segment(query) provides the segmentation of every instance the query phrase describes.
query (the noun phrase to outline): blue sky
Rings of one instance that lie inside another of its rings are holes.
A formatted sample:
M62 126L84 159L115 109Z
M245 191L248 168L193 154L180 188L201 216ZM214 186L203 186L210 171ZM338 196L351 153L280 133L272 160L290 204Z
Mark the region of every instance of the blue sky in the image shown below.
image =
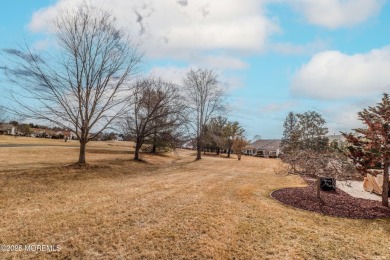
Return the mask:
M143 73L157 75L178 83L188 69L192 67L206 67L215 69L220 76L220 82L228 89L229 118L240 122L246 130L248 137L258 134L265 138L281 138L283 120L289 111L301 112L315 110L324 116L331 134L349 130L360 125L355 114L369 105L374 105L380 98L382 93L390 90L390 4L384 0L198 0L136 0L122 0L100 1L90 0L114 12L120 26L129 31L145 53ZM45 50L54 42L50 34L50 21L56 14L59 7L75 6L80 0L41 0L29 1L16 0L1 2L0 29L0 48L9 48L24 42L39 50Z

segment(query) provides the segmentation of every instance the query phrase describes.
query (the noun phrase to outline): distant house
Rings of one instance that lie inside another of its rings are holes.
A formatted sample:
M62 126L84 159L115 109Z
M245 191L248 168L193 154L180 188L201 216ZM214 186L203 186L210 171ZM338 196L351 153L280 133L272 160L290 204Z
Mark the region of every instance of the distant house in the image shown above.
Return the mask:
M30 136L33 137L44 137L45 135L45 131L44 129L36 128L30 128Z
M262 157L269 158L278 158L281 153L281 140L279 139L266 139L262 140L259 140L254 142L250 144L246 147L244 149L244 154L249 155Z
M51 138L55 135L55 131L48 129L45 130L46 136L46 138Z
M63 131L53 131L52 136L52 138L57 139L64 139L64 136Z
M189 140L191 141L188 141L182 144L181 147L183 149L188 149L195 150L196 148L194 144L195 141L193 140Z
M63 131L63 135L65 139L66 138L69 140L75 140L77 139L77 135L72 131Z
M344 145L346 141L346 138L342 135L334 135L336 134L332 135L326 136L328 139L328 143L329 145L333 145L333 147L337 147L341 149Z
M112 140L117 141L123 141L123 137L122 137L117 134L114 135Z
M15 135L17 131L16 127L14 125L5 123L0 123L0 134L7 135Z
M49 130L50 129L36 128L30 128L30 135L31 137L48 138L52 138L54 134L55 136L55 131Z

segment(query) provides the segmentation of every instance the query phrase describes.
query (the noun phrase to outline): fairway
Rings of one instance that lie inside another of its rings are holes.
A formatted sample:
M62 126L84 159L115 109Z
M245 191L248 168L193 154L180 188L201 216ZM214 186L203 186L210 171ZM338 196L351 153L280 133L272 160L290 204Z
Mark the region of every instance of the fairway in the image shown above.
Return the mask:
M109 144L102 142L87 148L87 159L92 165L87 169L75 169L65 165L77 161L77 149L65 147L38 147L0 148L0 155L2 159L0 209L2 213L0 244L31 245L35 244L60 245L60 252L0 252L0 258L68 258L97 259L101 258L136 259L362 259L388 259L390 252L388 241L390 234L390 220L354 220L329 217L288 207L272 199L269 194L275 189L306 185L299 177L275 174L275 169L281 166L279 160L250 157L243 157L241 161L211 155L194 162L194 151L184 150L165 155L142 155L146 163L131 161L130 147ZM6 160L9 153L13 153L15 161L19 154L24 157L19 159L22 166L18 171L15 163ZM46 166L39 158L52 158ZM38 159L26 152L30 149L36 149L34 153ZM25 167L29 164L35 166L30 171Z

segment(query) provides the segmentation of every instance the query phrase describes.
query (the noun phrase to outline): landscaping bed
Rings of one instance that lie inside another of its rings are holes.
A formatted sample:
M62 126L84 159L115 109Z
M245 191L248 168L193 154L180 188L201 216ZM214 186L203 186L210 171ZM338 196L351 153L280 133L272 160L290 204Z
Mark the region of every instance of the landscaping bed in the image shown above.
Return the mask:
M360 219L390 218L390 208L382 206L380 201L367 200L353 197L339 189L329 192L321 191L321 200L316 197L316 183L310 183L307 187L287 188L277 190L272 193L273 198L283 203L291 206L297 208L315 212L330 216Z

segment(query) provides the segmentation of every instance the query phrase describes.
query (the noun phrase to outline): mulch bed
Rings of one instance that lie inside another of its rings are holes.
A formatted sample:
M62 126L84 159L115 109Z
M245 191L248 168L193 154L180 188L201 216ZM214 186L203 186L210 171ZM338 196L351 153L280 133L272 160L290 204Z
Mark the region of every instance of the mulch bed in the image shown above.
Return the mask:
M301 188L286 188L274 191L271 195L273 198L283 203L297 208L315 212L330 216L351 218L358 219L390 218L390 208L382 206L380 201L367 200L353 197L339 189L329 192L321 191L321 201L316 196L316 187L315 183L311 183L309 186Z

